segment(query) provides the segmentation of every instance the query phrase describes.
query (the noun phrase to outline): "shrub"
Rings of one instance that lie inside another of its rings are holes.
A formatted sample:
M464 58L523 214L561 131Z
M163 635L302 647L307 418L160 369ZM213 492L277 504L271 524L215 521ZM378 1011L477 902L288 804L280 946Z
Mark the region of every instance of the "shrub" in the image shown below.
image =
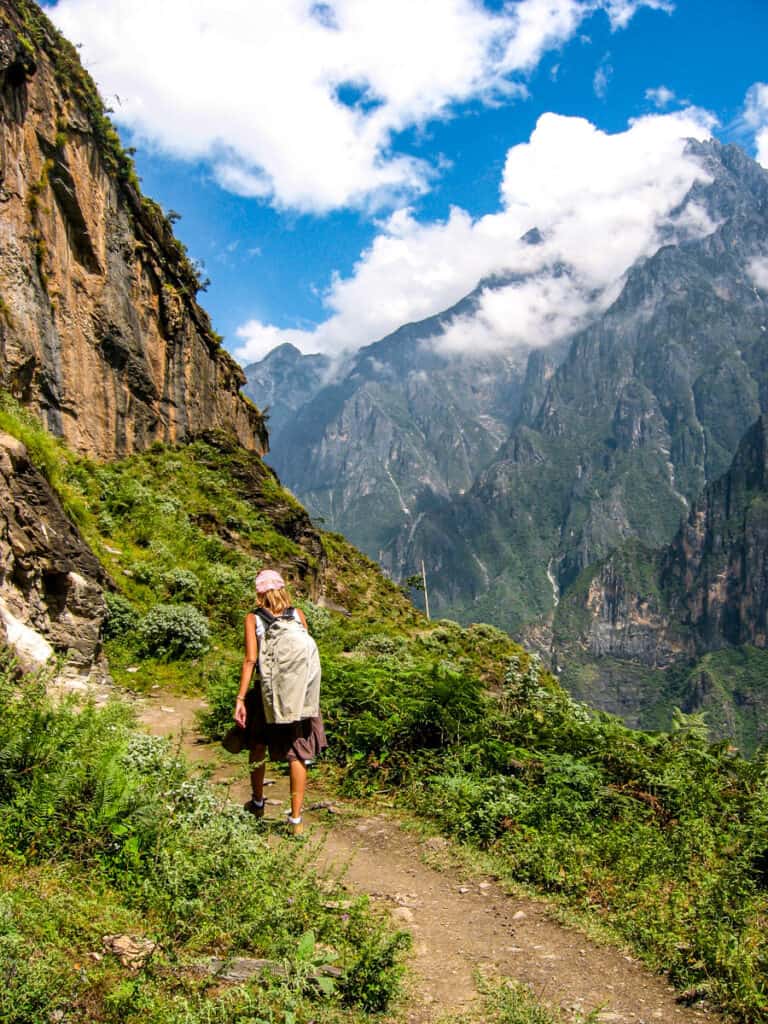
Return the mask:
M404 645L400 640L385 634L373 634L366 637L359 643L355 646L355 651L369 656L382 658L393 657L402 651Z
M240 675L240 660L222 661L207 673L204 682L207 709L199 713L200 729L211 739L220 739L233 724L233 713Z
M332 638L336 631L336 625L332 616L328 610L306 599L300 604L306 617L309 631L319 643Z
M148 655L170 660L193 658L205 653L209 646L210 635L206 617L192 605L170 605L158 604L141 619L138 630L138 635L142 650Z
M194 597L199 593L200 581L194 573L187 569L175 568L163 574L163 583L168 594L178 599L185 600Z
M202 577L202 592L206 607L215 612L228 624L234 626L242 625L245 609L252 608L254 603L254 582L257 571L255 561L249 559L247 563L233 566L228 564L214 561L208 565Z
M107 609L107 616L104 621L103 630L104 638L108 640L125 637L135 633L139 625L140 617L130 602L120 593L105 592L105 598Z

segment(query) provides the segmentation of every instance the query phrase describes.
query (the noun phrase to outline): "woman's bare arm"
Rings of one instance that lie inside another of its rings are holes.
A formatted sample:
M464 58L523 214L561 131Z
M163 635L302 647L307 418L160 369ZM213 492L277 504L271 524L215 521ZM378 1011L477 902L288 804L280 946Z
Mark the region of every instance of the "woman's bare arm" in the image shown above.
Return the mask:
M240 684L236 700L235 715L235 721L243 727L245 724L246 713L244 700L250 684L254 669L258 659L258 641L256 630L255 616L252 612L246 616L244 629L245 637L245 656L242 664Z

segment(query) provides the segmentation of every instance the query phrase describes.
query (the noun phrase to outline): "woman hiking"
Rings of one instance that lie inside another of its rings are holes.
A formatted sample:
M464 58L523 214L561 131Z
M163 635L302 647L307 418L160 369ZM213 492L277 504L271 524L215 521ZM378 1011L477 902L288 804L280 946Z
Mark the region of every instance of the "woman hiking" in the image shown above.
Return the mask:
M260 571L255 580L257 608L245 617L245 651L234 715L236 723L246 729L250 755L252 796L244 808L260 818L265 812L264 787L267 749L271 760L289 762L291 806L288 821L291 835L300 835L303 830L302 814L308 765L328 746L319 707L320 668L316 645L309 635L306 618L302 610L294 608L282 577L278 572L269 569ZM254 668L259 665L259 683L249 690Z

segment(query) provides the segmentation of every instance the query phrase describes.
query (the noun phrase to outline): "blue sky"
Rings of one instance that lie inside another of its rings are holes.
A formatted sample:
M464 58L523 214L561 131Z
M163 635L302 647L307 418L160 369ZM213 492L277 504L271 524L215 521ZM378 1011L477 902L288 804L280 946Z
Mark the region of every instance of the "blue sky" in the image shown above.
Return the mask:
M736 141L754 155L762 138L768 163L768 70L768 3L761 0L605 0L598 11L599 0L524 0L520 3L422 0L431 20L413 24L407 7L390 0L393 24L367 35L364 22L381 14L381 0L342 0L329 4L236 0L221 4L165 0L160 6L140 0L61 0L48 8L94 74L127 144L135 145L137 168L146 193L183 216L175 229L212 281L203 300L226 344L246 361L280 340L332 351L370 342L405 319L428 315L462 294L500 258L498 245L468 261L465 242L477 221L519 201L503 183L508 152L528 141L545 113L585 119L604 134L627 135L629 121L651 114L662 120L694 106L698 111L681 117L681 131L692 117L724 141ZM328 104L310 110L312 94L292 98L292 78L281 75L280 46L306 46L296 58L302 70L317 57L316 33L325 31L341 44L346 33L353 49L318 62L317 78L348 73L362 84L337 86L332 104L358 108L355 129L332 122ZM546 153L567 179L570 166L568 122L550 121ZM445 263L438 282L423 288L397 287L398 273L427 278L436 262ZM662 203L635 248L616 257L629 262L652 244L652 227L667 208ZM466 83L455 88L433 50L451 51L459 80L466 62ZM616 156L617 189L646 190L647 182L627 181L627 156ZM199 119L184 107L192 89L184 78L204 80ZM462 35L499 32L493 46L462 50ZM254 62L255 77L229 78L228 61ZM470 219L452 231L441 230L454 206ZM270 13L278 22L288 7L295 21L271 37ZM657 171L673 203L675 175ZM526 189L524 204L536 206L535 178ZM377 107L387 115L370 143ZM436 85L419 75L434 60ZM211 40L195 54L195 32ZM148 51L137 58L131 32ZM660 145L668 147L668 131L659 126ZM236 44L228 58L233 21ZM680 159L673 146L668 161Z

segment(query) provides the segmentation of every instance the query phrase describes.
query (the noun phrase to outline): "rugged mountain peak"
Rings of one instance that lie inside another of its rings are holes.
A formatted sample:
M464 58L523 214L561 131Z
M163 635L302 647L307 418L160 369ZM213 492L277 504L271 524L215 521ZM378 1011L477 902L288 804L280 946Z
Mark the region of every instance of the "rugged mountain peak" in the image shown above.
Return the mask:
M154 441L179 441L207 429L228 429L247 448L264 451L268 441L261 413L238 391L246 379L233 359L224 351L196 297L200 284L194 267L159 207L140 193L130 158L124 153L92 81L80 64L76 49L57 32L36 5L26 0L0 0L0 354L3 362L0 384L41 414L48 428L82 452L106 458L142 449Z
M321 354L303 355L297 347L289 343L285 343L271 350L262 360L248 365L245 369L246 384L244 390L268 416L271 437L279 437L281 431L291 420L299 409L306 405L321 388L332 365L331 358Z
M270 405L272 462L287 485L299 494L313 514L318 514L374 558L384 558L386 567L400 574L395 555L383 553L390 541L407 538L418 521L417 503L469 488L477 471L487 464L507 435L517 412L527 352L499 353L445 352L439 338L455 323L477 311L483 289L502 287L510 282L510 274L499 274L480 283L474 290L444 312L404 326L334 366L332 380L320 364L278 349L248 369L248 391L259 405Z

